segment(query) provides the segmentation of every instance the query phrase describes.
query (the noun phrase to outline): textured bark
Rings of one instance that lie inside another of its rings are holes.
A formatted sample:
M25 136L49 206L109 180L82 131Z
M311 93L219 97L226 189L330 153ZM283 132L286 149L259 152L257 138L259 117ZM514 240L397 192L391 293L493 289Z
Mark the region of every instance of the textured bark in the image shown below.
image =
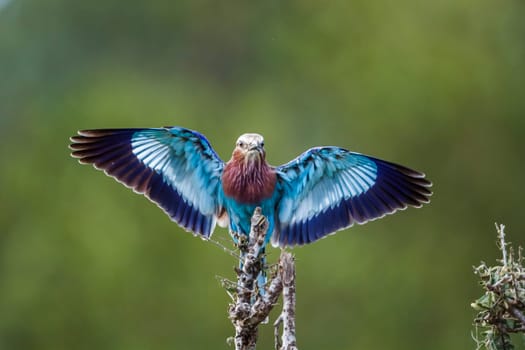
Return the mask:
M280 274L283 286L283 311L274 324L275 330L275 338L276 350L297 350L295 326L295 307L296 299L295 294L296 290L295 285L295 270L294 259L291 253L283 251L281 254L279 266L279 274ZM281 322L283 325L283 332L279 340L279 329Z
M283 310L275 324L276 340L276 350L297 350L295 332L295 272L294 259L291 253L282 251L279 262L279 268L262 292L258 289L257 278L261 272L267 268L263 264L263 257L261 253L268 225L266 218L262 214L260 208L256 208L251 220L251 231L248 237L231 233L237 241L237 245L241 254L242 268L237 269L237 283L233 283L232 293L227 293L232 296L233 302L229 308L229 317L235 329L235 336L233 340L236 350L255 350L258 334L258 326L267 319L282 293L283 296ZM279 324L283 322L283 335L279 337ZM222 281L225 285L232 286L231 282Z
M296 301L295 270L294 259L291 254L292 253L284 252L281 255L281 262L283 286L283 306L282 317L283 321L282 350L296 350L297 348L296 344L295 325L295 307Z
M262 214L260 208L256 208L251 221L251 231L248 238L241 236L235 236L238 241L238 246L241 252L242 268L237 269L237 280L236 289L233 298L233 302L229 308L229 317L235 329L235 333L234 342L236 350L252 350L256 348L259 324L268 318L270 312L281 294L283 286L279 273L273 278L262 294L257 287L257 277L265 267L262 262L262 257L260 253L263 246L268 224L266 219Z

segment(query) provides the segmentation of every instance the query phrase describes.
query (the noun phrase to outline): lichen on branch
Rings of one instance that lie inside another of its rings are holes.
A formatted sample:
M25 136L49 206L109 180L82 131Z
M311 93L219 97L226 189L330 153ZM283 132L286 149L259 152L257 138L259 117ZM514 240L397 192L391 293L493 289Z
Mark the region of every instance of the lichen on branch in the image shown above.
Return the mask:
M475 330L473 337L477 344L477 349L500 350L514 350L510 335L512 333L525 333L525 270L523 263L522 247L518 248L517 254L515 254L513 247L505 241L505 225L496 225L498 236L498 246L502 253L502 258L499 265L489 266L483 262L478 266L474 267L474 271L479 277L484 294L470 305L478 312L474 320Z
M232 300L228 310L228 315L235 329L235 336L231 338L236 350L255 350L257 341L259 325L268 319L270 313L280 297L283 293L283 310L280 317L285 323L283 328L282 343L278 345L279 350L296 350L295 329L295 268L293 256L289 252L282 251L277 269L273 272L266 286L259 286L257 280L261 273L267 274L268 267L264 264L263 246L268 224L260 209L256 208L251 220L251 230L249 236L233 234L240 252L241 262L240 267L236 269L237 282L221 280Z

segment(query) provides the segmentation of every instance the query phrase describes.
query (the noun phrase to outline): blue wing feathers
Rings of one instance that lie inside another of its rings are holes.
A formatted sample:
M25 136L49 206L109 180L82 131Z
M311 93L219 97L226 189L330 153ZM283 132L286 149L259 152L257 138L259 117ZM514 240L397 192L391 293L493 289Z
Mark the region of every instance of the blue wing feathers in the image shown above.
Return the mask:
M194 224L194 220L193 220L195 212L195 211L191 205L187 205L186 208L183 219L184 226L188 228L190 230L192 230Z
M395 206L393 204L383 192L377 189L375 189L370 192L370 198L376 202L379 208L383 208L381 209L386 213L392 212L395 210Z
M368 220L381 216L381 213L377 212L373 207L372 202L368 200L364 200L364 196L360 196L356 198L358 202L361 212L363 220L361 221L365 222Z
M203 135L184 128L173 128L169 129L108 129L79 131L79 135L71 138L72 156L79 158L80 163L89 163L137 192L143 194L164 210L172 219L188 230L206 237L211 236L215 223L214 213L219 210L216 198L216 193L223 164Z
M393 211L393 208L384 201L378 196L377 191L378 190L375 189L371 190L368 197L370 201L374 206L379 213L381 213L379 216Z
M285 246L300 245L310 243L337 231L351 226L355 223L362 224L406 208L410 206L418 207L429 201L431 183L421 173L397 164L355 153L336 147L317 147L309 150L287 164L276 168L279 173L279 178L285 190L278 209L279 226L271 240L274 245Z

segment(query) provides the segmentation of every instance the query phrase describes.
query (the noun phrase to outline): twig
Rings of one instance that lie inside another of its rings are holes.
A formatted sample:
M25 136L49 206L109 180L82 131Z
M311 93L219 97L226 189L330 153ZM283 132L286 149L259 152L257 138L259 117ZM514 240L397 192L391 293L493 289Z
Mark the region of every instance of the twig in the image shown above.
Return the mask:
M295 294L296 290L295 285L295 270L294 259L291 253L282 251L280 259L279 270L282 279L283 287L283 311L274 324L276 340L276 349L283 350L297 350L295 326L295 307L296 299ZM280 342L278 338L278 330L281 323L283 324L283 333Z
M218 241L213 239L208 239L208 243L209 242L220 248L222 250L230 255L235 258L239 259L241 258L237 253L232 250L228 248L224 245Z
M522 312L521 312L516 308L514 306L510 306L509 308L509 312L520 321L523 327L525 327L525 317ZM523 329L522 330L523 332Z
M507 267L507 255L505 239L505 235L504 231L505 227L503 224L499 224L498 226L497 222L495 225L497 230L500 241L500 248L502 252L503 258L503 266Z
M274 327L274 336L275 350L280 350L282 346L282 344L280 334L280 325L282 324L283 320L282 315L279 315L279 316L276 320L273 325Z

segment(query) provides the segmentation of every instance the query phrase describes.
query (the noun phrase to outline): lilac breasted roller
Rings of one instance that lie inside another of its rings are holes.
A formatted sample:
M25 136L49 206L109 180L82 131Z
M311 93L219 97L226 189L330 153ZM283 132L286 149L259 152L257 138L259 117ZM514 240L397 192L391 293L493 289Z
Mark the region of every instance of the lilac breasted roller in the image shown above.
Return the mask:
M400 165L337 147L316 147L308 150L288 163L275 167L266 162L263 136L253 133L241 135L237 140L231 159L226 163L221 160L203 134L182 127L83 130L71 138L72 156L103 171L108 175L156 203L174 221L186 230L208 240L218 224L240 234L249 234L250 220L256 206L261 208L269 223L266 241L281 247L308 244L337 231L383 217L410 206L417 207L429 202L431 182L426 179L424 174Z

